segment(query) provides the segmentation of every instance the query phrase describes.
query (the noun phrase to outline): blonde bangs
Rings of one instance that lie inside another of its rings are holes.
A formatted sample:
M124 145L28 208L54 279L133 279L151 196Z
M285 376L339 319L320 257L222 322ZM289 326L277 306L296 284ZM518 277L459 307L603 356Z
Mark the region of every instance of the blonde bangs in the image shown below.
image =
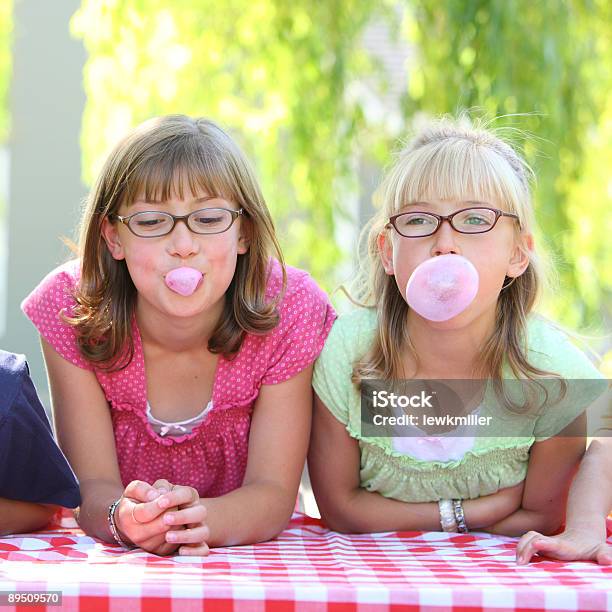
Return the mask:
M491 148L481 146L462 138L456 138L451 141L435 142L403 153L389 180L384 200L393 209L387 211L389 215L396 213L408 204L433 200L464 201L474 201L487 203L497 208L519 215L523 227L528 212L524 202L529 201L529 192L521 183L507 161Z

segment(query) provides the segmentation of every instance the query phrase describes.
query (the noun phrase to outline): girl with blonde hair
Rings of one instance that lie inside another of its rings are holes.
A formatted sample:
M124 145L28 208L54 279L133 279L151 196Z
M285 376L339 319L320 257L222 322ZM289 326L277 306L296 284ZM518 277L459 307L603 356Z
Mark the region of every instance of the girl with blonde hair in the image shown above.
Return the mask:
M338 319L315 366L313 385L316 393L309 459L310 475L321 515L334 530L352 532L403 530L485 531L519 536L529 530L550 534L562 524L568 485L585 447L585 407L601 392L600 373L557 327L532 311L542 284L541 266L533 244L534 218L530 192L531 170L510 145L485 126L475 126L465 117L427 121L401 152L379 188L379 209L370 224L356 309ZM423 416L441 416L442 403L413 410L414 421L394 430L367 430L362 403L369 383L385 384L401 381L483 381L464 396L451 396L464 401L465 416L491 425L479 428L445 425L427 429ZM537 387L518 388L505 384L506 379L534 384L552 380L559 401L534 412L530 398L543 396ZM566 383L570 379L586 380L579 393Z

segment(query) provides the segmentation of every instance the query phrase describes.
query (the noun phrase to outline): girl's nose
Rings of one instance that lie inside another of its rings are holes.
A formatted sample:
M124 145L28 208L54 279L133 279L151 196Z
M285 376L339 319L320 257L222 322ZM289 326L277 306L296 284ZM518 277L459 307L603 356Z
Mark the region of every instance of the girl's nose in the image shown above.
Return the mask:
M431 254L433 256L448 254L460 254L458 246L456 242L457 232L452 227L448 220L443 220L436 233L432 235L433 240Z
M188 228L186 223L182 221L177 221L174 228L168 237L168 249L171 254L184 258L194 254L199 250L199 245L198 236Z

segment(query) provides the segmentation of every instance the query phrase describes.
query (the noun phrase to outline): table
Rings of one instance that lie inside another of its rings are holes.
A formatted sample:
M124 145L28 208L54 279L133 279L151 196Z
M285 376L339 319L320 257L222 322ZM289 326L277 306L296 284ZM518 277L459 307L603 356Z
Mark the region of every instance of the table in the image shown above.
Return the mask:
M516 539L482 534L456 534L409 532L349 536L331 532L318 520L295 512L287 529L274 541L255 545L213 550L208 558L160 557L136 550L127 552L84 535L66 512L43 532L0 538L0 590L60 590L63 594L62 610L149 611L171 611L212 610L216 611L353 610L365 611L418 609L493 610L612 610L612 567L602 567L590 562L565 563L542 559L523 568L514 564ZM24 611L43 608L21 607Z

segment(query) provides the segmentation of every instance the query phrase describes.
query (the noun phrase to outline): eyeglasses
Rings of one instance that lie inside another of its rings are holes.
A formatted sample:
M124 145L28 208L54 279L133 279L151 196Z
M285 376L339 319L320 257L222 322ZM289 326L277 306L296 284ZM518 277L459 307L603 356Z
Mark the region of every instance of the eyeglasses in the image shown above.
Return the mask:
M148 211L138 212L128 216L122 216L115 214L108 215L111 220L116 220L126 225L133 234L140 237L159 237L169 234L174 228L177 221L183 221L191 231L197 234L216 234L226 232L238 217L244 213L243 209L235 210L220 208L204 208L185 215L179 216L160 211Z
M447 216L420 211L401 213L390 217L386 227L393 227L400 235L408 238L429 236L435 233L440 227L443 221L448 221L454 230L463 234L478 234L487 232L493 229L500 217L504 216L519 220L519 216L488 207L473 207L459 210Z

